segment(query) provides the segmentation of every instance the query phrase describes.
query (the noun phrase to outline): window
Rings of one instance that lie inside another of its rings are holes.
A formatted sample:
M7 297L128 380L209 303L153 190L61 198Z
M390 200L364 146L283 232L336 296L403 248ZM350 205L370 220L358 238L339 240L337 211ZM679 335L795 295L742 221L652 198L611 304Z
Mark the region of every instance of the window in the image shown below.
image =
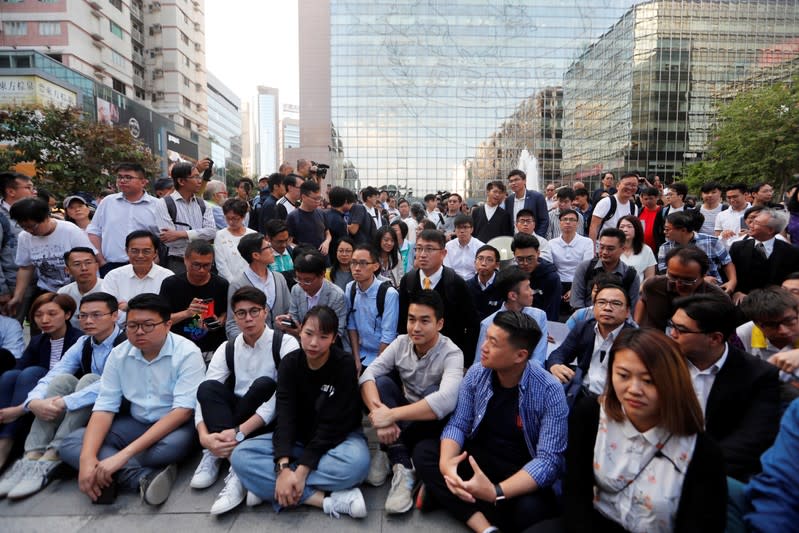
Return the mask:
M124 36L122 28L119 25L112 21L109 21L110 25L110 30L113 34L122 39Z
M122 67L125 66L125 61L124 57L115 51L112 50L111 54L112 56L112 61L114 65Z
M191 100L188 98L184 96L183 99L183 105L190 108L191 106Z
M116 8L121 11L122 11L122 4L121 0L109 0L109 3Z
M122 81L115 78L112 78L112 85L114 90L119 92L123 94L126 94L126 85Z
M56 35L61 35L61 24L58 22L39 22L38 27L39 35L43 36Z
M181 41L185 44L189 44L189 40L186 34L181 31L180 33Z
M27 35L27 22L19 21L13 21L9 22L3 22L3 30L6 35L13 36L23 36Z

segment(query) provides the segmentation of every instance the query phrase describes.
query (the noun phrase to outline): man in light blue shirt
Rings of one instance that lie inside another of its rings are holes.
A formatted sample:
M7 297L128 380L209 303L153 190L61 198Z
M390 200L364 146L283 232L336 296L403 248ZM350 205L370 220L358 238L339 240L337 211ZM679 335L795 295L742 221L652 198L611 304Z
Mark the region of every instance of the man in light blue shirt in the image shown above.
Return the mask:
M88 334L80 337L64 354L60 360L38 383L31 391L23 403L25 411L34 413L35 418L25 442L25 454L0 482L0 494L11 499L18 499L32 495L46 486L52 478L52 474L61 463L58 450L63 438L87 423L100 385L99 381L109 354L114 346L120 331L116 325L117 313L117 299L106 293L98 292L87 295L81 303L78 315L81 328Z
M113 501L117 484L124 489L139 489L144 503L159 505L167 500L176 475L175 463L187 456L197 439L192 419L198 386L204 379L205 366L199 348L189 340L170 332L170 306L166 300L156 294L141 294L129 300L126 327L129 341L112 352L106 363L98 396L87 428L75 431L62 442L60 453L64 461L79 470L79 488L94 501Z
M473 365L479 365L481 348L486 336L486 332L497 314L504 311L516 311L524 313L534 319L542 332L542 336L536 345L530 359L543 368L547 355L548 330L546 313L539 309L532 307L534 292L530 285L530 279L529 275L516 266L512 266L498 273L494 286L496 295L504 302L499 310L490 315L481 321L479 337Z
M375 276L380 267L377 252L371 245L362 244L355 247L350 264L353 280L347 284L345 294L348 306L347 318L347 328L353 355L359 372L362 366L368 366L397 336L397 324L399 312L399 295L395 288L389 286L385 289L382 304L378 301L381 285L388 282Z

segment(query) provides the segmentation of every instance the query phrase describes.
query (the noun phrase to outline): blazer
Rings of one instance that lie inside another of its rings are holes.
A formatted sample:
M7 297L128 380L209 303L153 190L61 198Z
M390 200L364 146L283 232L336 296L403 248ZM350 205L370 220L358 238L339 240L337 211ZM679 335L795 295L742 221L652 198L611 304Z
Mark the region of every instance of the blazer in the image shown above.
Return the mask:
M563 513L565 530L571 532L624 532L623 527L600 514L593 506L594 489L593 456L599 422L599 404L597 400L585 397L577 401L570 417L569 444L566 453L566 473L564 479ZM723 532L726 526L727 486L723 462L718 446L706 434L700 433L697 437L694 453L685 475L674 524L674 531L681 532L704 533Z
M545 367L548 371L555 364L569 365L572 360L577 359L577 366L587 373L592 359L596 334L594 328L596 321L593 317L577 324L573 330L571 330L561 345L550 354L545 363ZM637 327L627 319L622 326L622 330Z
M761 470L759 458L763 452L771 446L779 429L780 411L778 368L728 344L729 348L727 360L717 375L707 401L705 412L706 433L717 442L721 448L727 468L727 475L745 483L753 475Z
M476 308L465 282L454 270L448 267L443 267L441 279L434 289L442 298L445 303L444 314L444 324L441 334L451 339L464 353L464 367L468 368L472 363L471 358L475 352L480 328L480 322ZM419 269L413 269L402 277L399 289L399 315L397 328L399 334L407 334L407 319L410 296L422 290L421 278Z
M479 284L477 273L473 277L466 281L467 288L470 292L478 314L480 321L498 310L502 306L502 301L497 293L496 288L493 283L484 291Z
M513 236L513 229L514 225L510 222L510 217L508 217L504 208L498 206L494 216L489 221L484 206L479 206L473 211L474 229L473 236L477 239L485 243L496 237L503 236Z
M347 319L347 303L343 291L337 286L324 278L319 294L318 305L325 305L331 307L339 319L338 333L343 343L347 337L346 327ZM289 312L296 322L301 323L308 311L307 298L307 294L298 283L291 288Z
M274 321L274 317L289 312L291 297L287 283L282 273L269 271L269 275L273 277L275 284L275 299L274 304L268 313L266 323L271 329L275 330ZM231 299L233 295L239 288L253 286L243 270L229 283L228 296L228 305L226 323L225 327L228 340L233 341L240 332L234 317L231 303Z
M37 366L50 370L51 342L50 336L42 333L31 338L21 357L16 363L16 368L21 370L33 366ZM65 335L62 349L61 356L83 335L82 331L76 328L67 320L66 325L67 329Z
M761 288L771 285L780 285L787 277L791 273L799 270L799 248L778 239L774 243L774 247L771 255L763 265L764 260L756 255L755 247L756 239L745 239L732 244L729 252L737 273L738 281L736 291L747 293L754 289Z
M536 219L536 224L535 233L543 237L545 236L549 226L549 219L546 199L542 193L527 189L523 208L531 210L534 214ZM504 205L510 219L511 228L515 227L514 212L514 207L515 195L511 194L506 198Z

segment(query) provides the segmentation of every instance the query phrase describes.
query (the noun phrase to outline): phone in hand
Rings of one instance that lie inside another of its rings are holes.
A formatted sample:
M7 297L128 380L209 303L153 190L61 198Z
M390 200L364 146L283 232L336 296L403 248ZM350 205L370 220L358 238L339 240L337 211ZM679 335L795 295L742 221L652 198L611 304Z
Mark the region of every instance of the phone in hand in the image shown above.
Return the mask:
M280 320L279 323L284 326L290 328L297 328L298 324L291 318L288 319Z

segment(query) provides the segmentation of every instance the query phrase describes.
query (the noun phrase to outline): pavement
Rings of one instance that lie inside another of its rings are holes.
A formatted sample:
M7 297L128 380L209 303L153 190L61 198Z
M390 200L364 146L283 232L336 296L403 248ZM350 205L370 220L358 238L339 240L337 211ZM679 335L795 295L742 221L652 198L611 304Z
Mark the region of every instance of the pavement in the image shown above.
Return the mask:
M0 499L0 532L6 533L55 532L60 533L87 532L119 533L156 531L163 533L204 532L246 532L257 531L310 533L314 532L337 533L361 531L393 533L439 531L459 532L468 530L440 509L423 513L414 509L402 515L387 515L383 509L391 478L381 487L361 486L369 514L365 519L354 519L346 515L338 519L327 516L319 509L306 507L275 513L267 503L250 509L244 505L220 517L211 516L207 513L224 484L224 469L214 487L202 491L189 488L189 482L200 457L199 451L191 460L182 464L169 499L161 507L153 507L140 502L138 493L121 493L113 505L93 505L89 499L78 490L76 477L56 480L39 493L29 498L15 502Z

